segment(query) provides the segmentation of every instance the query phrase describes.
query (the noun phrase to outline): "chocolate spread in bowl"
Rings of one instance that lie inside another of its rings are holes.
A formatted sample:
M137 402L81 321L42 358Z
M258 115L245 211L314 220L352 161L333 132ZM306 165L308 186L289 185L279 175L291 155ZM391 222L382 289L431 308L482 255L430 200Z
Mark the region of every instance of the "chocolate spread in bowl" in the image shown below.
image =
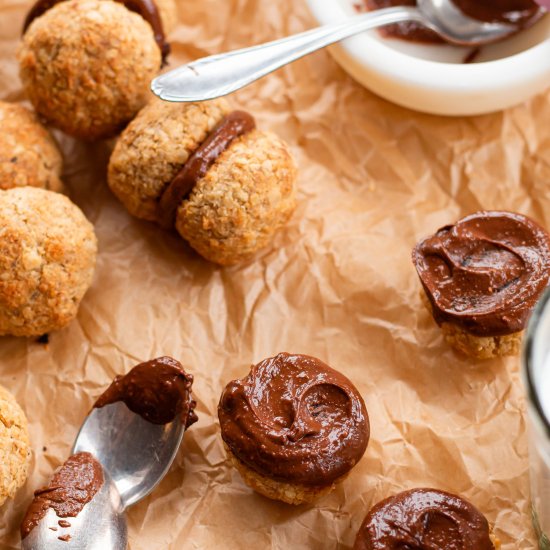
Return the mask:
M173 358L167 357L162 357L139 364L124 376L117 376L109 387L97 400L94 407L99 408L118 402L124 402L129 409L151 423L159 425L170 423L179 415L186 428L190 426L198 420L195 410L196 403L192 398L191 388L193 383L193 376L185 372L181 364Z
M49 509L53 509L58 517L63 518L76 517L98 492L103 485L104 479L102 466L90 453L82 452L71 456L55 474L47 486L34 492L33 500L28 509L21 525L21 533L22 539L26 538L44 517ZM63 527L71 524L60 521L59 525Z
M281 353L254 366L246 378L229 382L221 396L218 412L223 439L235 456L246 465L261 474L277 480L311 486L325 486L348 472L364 454L369 440L369 421L365 405L358 391L348 379L319 360L309 356Z
M541 17L540 6L532 0L453 0L454 4L466 15L475 19L488 22L500 22L516 26L519 31L535 23ZM400 38L416 42L437 43L445 42L437 34L416 23L403 22L385 27L381 31L383 35ZM413 7L417 5L416 0L364 0L367 9L372 10L398 6L406 6Z
M494 550L487 520L472 504L455 495L431 489L416 489L404 492L385 500L374 506L365 519L357 535L354 550L395 550L399 549L422 550L434 549L449 550Z
M430 303L436 323L450 322L477 336L495 336L512 334L523 330L536 303L550 282L550 238L545 230L525 216L508 212L486 211L476 213L441 229L433 236L421 241L413 251L413 262Z

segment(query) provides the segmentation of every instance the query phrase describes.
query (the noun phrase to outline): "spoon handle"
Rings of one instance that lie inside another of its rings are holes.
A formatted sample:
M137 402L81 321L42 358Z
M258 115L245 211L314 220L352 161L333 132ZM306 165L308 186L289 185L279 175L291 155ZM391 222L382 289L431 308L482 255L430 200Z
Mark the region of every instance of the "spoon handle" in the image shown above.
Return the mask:
M418 9L409 7L395 7L375 11L349 18L342 22L324 26L268 43L200 59L189 64L181 66L154 79L151 85L152 91L163 100L178 102L204 101L229 94L251 83L281 67L317 50L369 29L405 21L415 21L424 24L424 19Z

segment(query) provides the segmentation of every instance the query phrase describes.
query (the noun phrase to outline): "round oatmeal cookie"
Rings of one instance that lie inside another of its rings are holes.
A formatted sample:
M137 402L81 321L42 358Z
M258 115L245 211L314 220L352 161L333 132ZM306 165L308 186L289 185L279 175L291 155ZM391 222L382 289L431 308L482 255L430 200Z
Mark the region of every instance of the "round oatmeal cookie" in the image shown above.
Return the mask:
M26 92L38 113L51 123L74 137L91 140L113 136L129 122L150 97L149 84L157 73L161 63L161 52L155 40L152 28L140 15L132 12L120 3L101 0L69 0L55 5L31 23L23 38L18 54L20 73Z
M59 192L62 188L60 177L62 167L62 156L53 138L41 124L33 113L21 105L0 101L0 166L0 189L27 186L40 187Z
M193 151L200 145L215 126L229 111L229 104L223 99L199 103L175 103L165 102L155 98L148 104L128 126L119 139L111 157L108 170L108 182L111 189L131 214L139 218L159 222L157 207L161 194L186 162Z
M81 300L92 282L97 250L97 243L93 228L78 207L65 196L49 191L31 187L22 187L0 192L0 335L29 336L39 336L66 326L76 315Z
M255 130L235 140L193 189L189 198L182 203L177 214L176 229L198 253L210 261L223 265L232 265L249 259L270 242L275 232L288 221L295 208L294 187L296 176L296 167L286 143L272 133Z
M30 447L27 422L25 415L12 394L0 385L0 507L9 498L13 498L18 489L26 482L30 453Z

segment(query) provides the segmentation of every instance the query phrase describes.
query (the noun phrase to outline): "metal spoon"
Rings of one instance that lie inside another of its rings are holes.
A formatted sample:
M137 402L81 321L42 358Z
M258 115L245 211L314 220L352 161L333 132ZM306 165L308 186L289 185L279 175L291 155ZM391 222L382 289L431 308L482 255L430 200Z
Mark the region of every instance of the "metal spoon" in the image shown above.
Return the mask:
M178 102L188 102L208 100L229 94L251 83L285 65L319 49L369 29L407 21L419 23L434 31L450 43L462 46L476 46L501 40L516 32L518 28L509 24L483 22L466 16L449 0L418 0L418 7L397 7L383 9L352 17L343 22L325 26L261 45L203 58L163 74L153 80L151 86L152 91L163 100Z
M124 403L118 402L101 408L94 408L84 422L73 446L72 453L88 451L102 464L104 472L104 483L101 489L75 518L67 518L71 528L59 529L58 524L62 518L58 518L53 509L49 509L47 514L23 541L22 550L124 550L128 545L126 518L123 511L149 494L166 474L174 459L186 429L179 415L170 424L156 426L129 410ZM58 539L65 534L71 535L68 542ZM56 531L51 530L52 525L56 527Z

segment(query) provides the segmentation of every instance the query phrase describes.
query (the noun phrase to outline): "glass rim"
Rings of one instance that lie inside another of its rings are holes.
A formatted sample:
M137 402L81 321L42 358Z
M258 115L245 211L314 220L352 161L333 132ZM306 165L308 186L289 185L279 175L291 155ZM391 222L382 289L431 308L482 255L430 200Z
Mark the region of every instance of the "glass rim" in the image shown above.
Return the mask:
M546 315L550 315L550 288L549 286L537 305L527 326L525 344L523 350L523 368L527 386L528 400L533 406L538 416L541 421L548 436L550 437L550 420L546 415L543 408L535 385L533 367L533 355L535 340L538 333L539 321Z

